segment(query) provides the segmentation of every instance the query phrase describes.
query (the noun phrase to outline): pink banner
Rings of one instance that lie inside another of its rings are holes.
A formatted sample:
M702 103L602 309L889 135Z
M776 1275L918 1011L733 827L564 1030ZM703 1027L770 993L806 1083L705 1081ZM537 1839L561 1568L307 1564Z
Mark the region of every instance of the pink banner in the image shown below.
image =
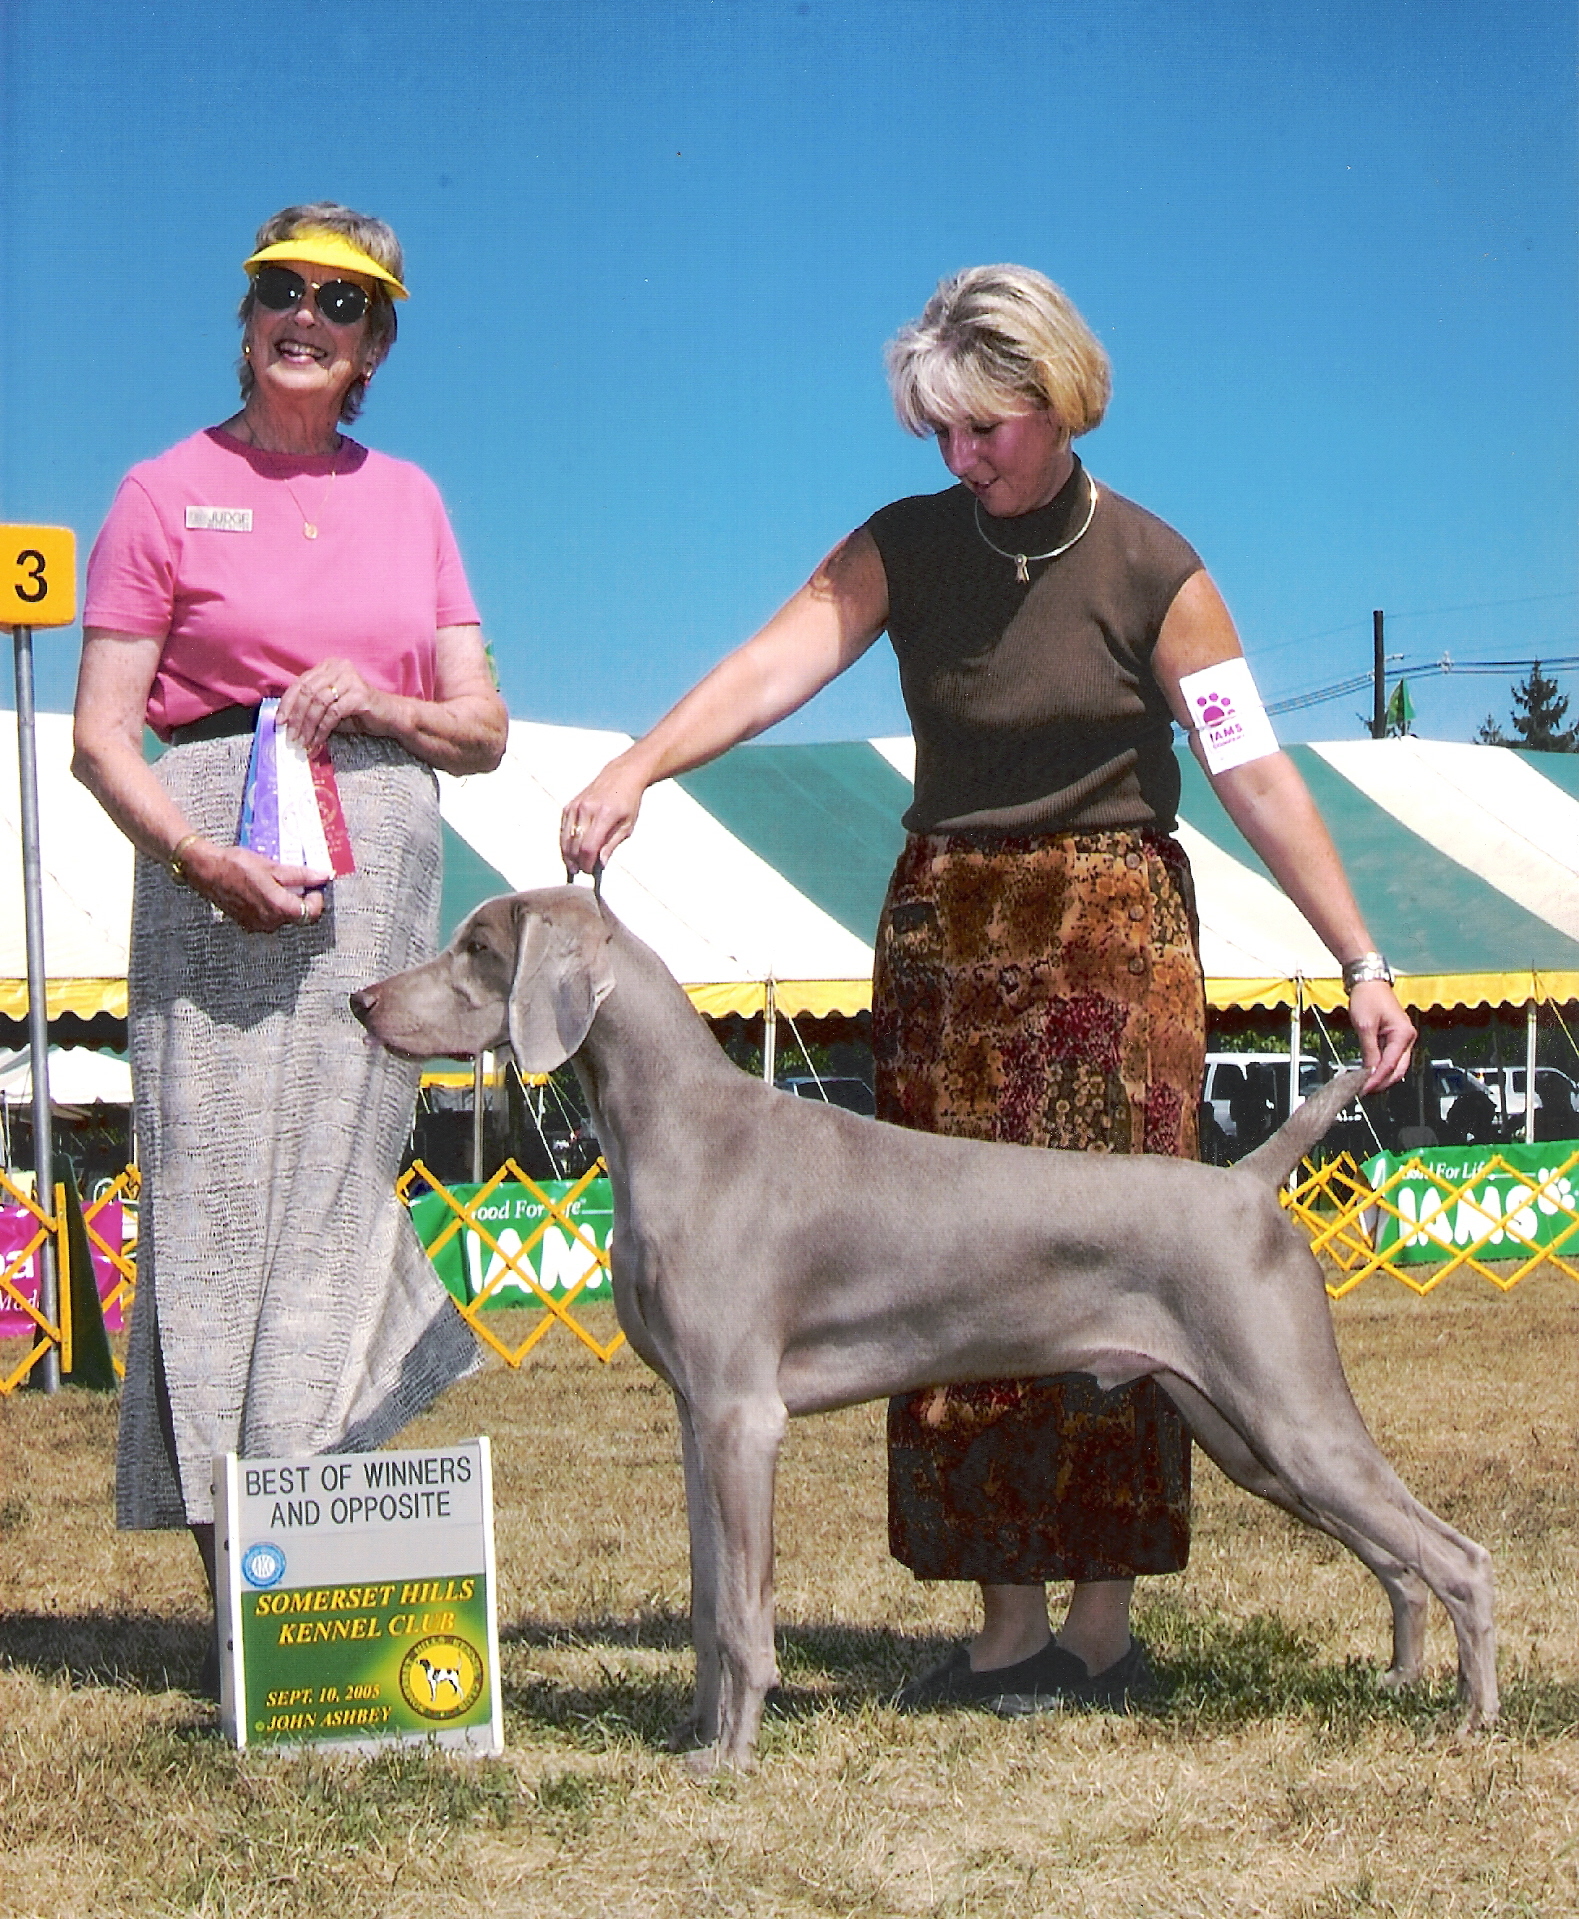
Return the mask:
M0 1205L0 1270L8 1273L11 1284L31 1303L36 1305L39 1283L36 1254L11 1274L12 1263L39 1230L38 1220L28 1209L14 1204ZM112 1292L123 1276L112 1260L94 1241L94 1235L118 1253L123 1245L122 1207L118 1200L105 1204L89 1222L90 1249L101 1302ZM0 1337L31 1335L35 1329L34 1321L16 1306L8 1294L0 1292ZM119 1303L105 1310L105 1325L109 1332L123 1331L124 1321Z

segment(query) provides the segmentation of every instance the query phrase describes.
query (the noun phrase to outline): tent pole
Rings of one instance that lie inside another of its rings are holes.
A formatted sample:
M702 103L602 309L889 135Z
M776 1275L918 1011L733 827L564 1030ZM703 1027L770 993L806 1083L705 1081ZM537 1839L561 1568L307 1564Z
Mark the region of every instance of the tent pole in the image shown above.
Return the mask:
M1302 1013L1303 981L1301 976L1296 975L1293 982L1294 990L1290 1019L1289 1051L1290 1055L1288 1113L1290 1117L1300 1103L1299 1088L1302 1051Z
M763 1077L768 1086L774 1084L776 1071L776 998L774 981L770 976L765 983L764 1006Z
M45 960L36 753L36 732L31 628L21 625L13 627L20 792L32 1090L35 1203L53 1217L55 1209L52 1125L49 1089L47 1011L47 974ZM50 1324L58 1323L59 1295L55 1236L48 1232L39 1251L39 1311ZM57 1393L61 1385L60 1347L52 1342L37 1365L45 1394Z
M473 1184L483 1184L484 1139L485 1055L480 1049L474 1056L473 1073L472 1146L471 1163Z
M1537 1001L1533 996L1527 1001L1525 1045L1525 1106L1523 1136L1526 1144L1534 1143L1535 1133L1537 1034Z

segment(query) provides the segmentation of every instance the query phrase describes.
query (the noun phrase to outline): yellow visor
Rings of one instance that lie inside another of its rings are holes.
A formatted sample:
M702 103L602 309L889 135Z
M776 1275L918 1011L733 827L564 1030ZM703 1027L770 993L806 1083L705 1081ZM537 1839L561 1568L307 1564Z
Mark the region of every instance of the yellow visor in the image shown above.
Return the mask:
M255 252L242 264L249 272L265 263L281 260L299 261L356 272L380 281L388 288L392 298L405 299L409 297L406 287L372 257L343 236L332 232L317 231L300 233Z

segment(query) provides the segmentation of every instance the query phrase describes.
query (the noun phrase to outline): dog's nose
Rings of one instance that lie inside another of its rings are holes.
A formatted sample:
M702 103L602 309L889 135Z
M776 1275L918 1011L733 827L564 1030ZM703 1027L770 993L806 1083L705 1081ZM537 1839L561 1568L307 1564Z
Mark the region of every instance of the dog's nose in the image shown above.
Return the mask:
M356 991L349 995L349 1004L355 1018L365 1027L369 1026L372 1012L376 1003L376 989L368 988Z

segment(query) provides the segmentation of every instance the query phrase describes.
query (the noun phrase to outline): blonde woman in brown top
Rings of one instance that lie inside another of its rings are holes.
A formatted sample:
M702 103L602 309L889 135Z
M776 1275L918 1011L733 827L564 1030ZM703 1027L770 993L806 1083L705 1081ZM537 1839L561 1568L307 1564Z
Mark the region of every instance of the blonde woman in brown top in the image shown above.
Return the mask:
M896 411L910 432L934 435L955 487L885 507L835 548L796 595L564 809L561 844L568 867L589 871L630 836L647 786L706 762L795 711L889 631L916 744L915 799L876 940L873 1010L879 1118L929 1131L1076 1149L1194 1156L1206 1019L1188 863L1173 837L1179 788L1171 724L1183 725L1229 815L1343 967L1372 1091L1401 1078L1415 1037L1307 789L1261 715L1229 611L1192 548L1159 520L1095 482L1071 447L1102 420L1110 389L1107 357L1064 293L1032 269L992 265L951 276L887 351ZM1145 1653L1128 1628L1134 1577L1180 1569L1188 1552L1189 1438L1170 1403L1149 1379L1106 1396L1081 1375L926 1390L890 1403L890 1547L920 1577L976 1580L983 1596L982 1632L900 1695L906 1707L973 1703L1011 1714L1067 1701L1121 1707L1151 1684ZM1048 1580L1073 1582L1067 1614L1054 1634L1045 1598Z

